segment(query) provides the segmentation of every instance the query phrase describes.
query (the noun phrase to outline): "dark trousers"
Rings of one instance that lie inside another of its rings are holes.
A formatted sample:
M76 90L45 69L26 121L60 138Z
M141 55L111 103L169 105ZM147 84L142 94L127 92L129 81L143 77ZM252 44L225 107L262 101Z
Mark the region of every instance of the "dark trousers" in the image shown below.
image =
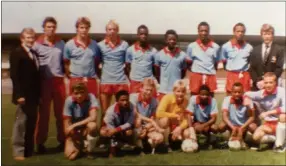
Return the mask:
M23 105L17 105L16 116L16 118L14 124L12 137L13 155L16 156L21 156L28 157L32 155L34 150L34 133L36 125L38 110L38 104L33 104L35 103L27 104L27 103Z

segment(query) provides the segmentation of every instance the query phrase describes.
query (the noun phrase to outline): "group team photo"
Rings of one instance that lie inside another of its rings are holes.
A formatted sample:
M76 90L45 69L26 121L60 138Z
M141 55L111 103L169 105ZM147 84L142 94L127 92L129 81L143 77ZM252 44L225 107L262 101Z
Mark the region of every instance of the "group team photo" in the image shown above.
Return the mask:
M228 28L232 30L232 36L221 45L217 44L211 34L212 25L202 19L196 26L196 39L188 44L185 51L178 46L180 39L176 29L169 27L162 33L164 46L160 49L155 48L149 41L149 36L152 31L145 22L136 26L136 41L130 44L120 35L121 24L115 19L105 20L105 37L98 41L90 37L90 30L95 22L87 16L80 16L74 19L74 29L76 34L66 42L57 32L58 22L57 16L45 16L40 23L43 31L39 32L32 27L22 27L19 37L21 43L9 53L9 70L13 88L10 100L15 106L15 117L13 122L11 143L13 160L20 161L34 158L34 154L46 155L50 153L46 144L49 137L50 115L52 110L56 119L52 127L56 127L57 152L62 152L65 160L75 160L80 158L97 159L100 152L106 153L109 158L116 158L126 151L134 153L138 156L168 154L178 150L189 155L197 154L203 156L204 151L211 149L238 151L252 150L255 154L270 148L274 155L286 152L286 133L285 86L282 82L283 67L285 63L285 47L275 43L275 27L267 22L260 25L259 33L261 39L260 44L253 45L248 42L246 33L248 26L241 21ZM218 87L217 70L222 70L226 72L226 80L223 86L225 96L219 99L215 98Z

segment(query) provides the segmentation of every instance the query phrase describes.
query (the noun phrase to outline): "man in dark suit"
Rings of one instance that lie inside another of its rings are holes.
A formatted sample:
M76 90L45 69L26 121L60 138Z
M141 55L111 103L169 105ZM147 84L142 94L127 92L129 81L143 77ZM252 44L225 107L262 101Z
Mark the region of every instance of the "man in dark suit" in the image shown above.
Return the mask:
M284 55L283 48L273 42L274 36L274 29L271 25L267 24L263 24L261 30L261 34L263 41L263 43L255 47L250 57L250 67L249 72L250 72L253 83L252 90L257 90L262 89L264 85L263 81L263 77L264 73L269 72L274 72L278 79L281 75L283 71L284 59Z
M13 86L13 92L12 101L17 107L16 115L16 119L14 123L12 141L14 160L23 160L27 157L31 156L33 152L34 148L34 132L36 124L38 111L38 106L40 99L40 83L39 64L36 52L31 49L34 44L35 38L35 31L31 28L24 28L21 34L21 46L12 51L10 55L10 75L12 80Z

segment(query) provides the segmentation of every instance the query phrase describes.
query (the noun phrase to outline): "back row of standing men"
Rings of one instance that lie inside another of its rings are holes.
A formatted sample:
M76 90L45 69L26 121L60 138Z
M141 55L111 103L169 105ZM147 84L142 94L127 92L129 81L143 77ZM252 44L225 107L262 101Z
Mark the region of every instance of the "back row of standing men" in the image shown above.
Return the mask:
M201 22L198 26L198 39L194 42L190 43L185 54L177 45L178 36L175 30L167 30L165 37L166 47L159 51L148 43L149 29L144 25L139 26L137 30L138 41L129 47L128 43L118 37L119 25L114 21L109 21L106 27L106 38L98 43L90 38L88 34L91 26L90 20L85 17L79 18L75 24L77 35L66 43L56 34L57 22L53 17L47 17L43 22L44 33L35 42L35 31L30 28L24 28L21 34L22 46L12 51L10 58L11 76L13 83L13 103L18 105L17 117L27 118L26 125L27 131L25 139L15 133L13 138L25 140L25 149L33 149L33 132L36 126L35 136L38 152L46 152L44 144L48 136L49 119L51 102L53 103L58 133L59 149L63 149L65 137L63 127L63 107L66 96L66 90L63 77L69 78L70 89L78 80L86 83L89 92L100 98L101 108L104 114L110 105L112 96L120 90L126 90L132 93L139 93L144 78L152 77L160 83L160 89L153 94L160 100L165 95L172 92L173 83L185 77L187 69L191 71L189 77L189 88L192 95L198 94L200 86L206 83L213 95L217 87L216 78L216 69L220 62L227 72L226 92L230 93L234 82L241 82L245 91L249 91L251 86L256 90L261 89L263 85L262 77L265 72L274 72L278 78L281 76L284 59L283 51L279 46L272 42L274 37L274 28L270 25L264 24L261 29L261 35L264 43L254 48L244 40L246 29L245 24L237 23L233 28L233 37L221 47L213 41L209 35L210 27L207 22ZM15 145L14 150L15 156L23 156L24 152L22 145ZM24 124L15 121L14 132ZM39 115L36 110L41 98ZM28 150L25 154L29 156L32 152ZM100 79L99 86L96 78Z

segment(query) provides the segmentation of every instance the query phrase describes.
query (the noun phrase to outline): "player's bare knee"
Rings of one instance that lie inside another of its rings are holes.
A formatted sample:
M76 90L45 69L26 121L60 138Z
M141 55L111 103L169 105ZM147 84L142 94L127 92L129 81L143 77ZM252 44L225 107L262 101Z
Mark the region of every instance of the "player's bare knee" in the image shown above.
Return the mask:
M130 136L134 133L133 132L132 130L128 130L126 131L125 132L126 136Z
M211 126L207 126L203 128L202 132L207 133L209 133L211 128L209 127Z
M264 134L264 132L260 129L259 129L256 131L255 132L253 135L253 140L255 141L259 141L262 137Z
M165 137L161 134L157 134L156 136L156 140L157 144L159 144L163 142L164 138Z
M146 134L142 134L142 133L143 132L139 133L138 138L140 139L144 139L146 136Z
M257 128L257 125L255 123L251 123L248 128L248 131L252 133L254 133Z
M140 118L137 118L135 121L135 128L140 128L141 126L141 122L142 122Z
M165 129L169 127L169 120L166 116L165 118L161 118L159 119L159 123L158 123L160 127L165 128Z
M213 133L217 133L219 130L219 129L218 125L214 124L211 126L211 130Z
M190 137L190 133L188 129L185 129L183 133L183 135L185 139Z
M102 128L101 130L100 128L100 135L106 137L107 137L107 132L106 128Z
M196 133L202 133L203 131L203 129L199 129L196 125L194 128Z
M223 122L221 122L218 126L219 133L220 131L221 133L225 131L226 129L226 124Z
M284 123L286 123L286 114L284 113L285 114L280 114L279 117L279 122Z
M96 122L89 122L87 125L88 130L91 131L95 131L97 126Z

